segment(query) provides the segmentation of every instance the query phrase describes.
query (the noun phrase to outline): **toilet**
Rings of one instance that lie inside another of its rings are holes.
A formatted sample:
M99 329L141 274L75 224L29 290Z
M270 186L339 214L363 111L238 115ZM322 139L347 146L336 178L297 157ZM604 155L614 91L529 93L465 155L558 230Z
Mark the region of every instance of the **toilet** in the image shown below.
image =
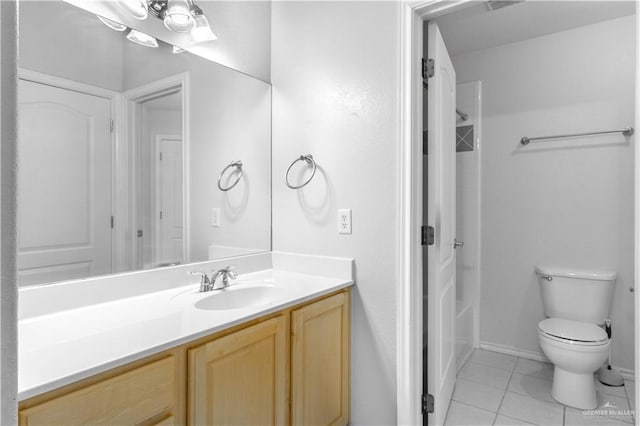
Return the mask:
M584 410L595 409L597 404L593 372L600 368L607 358L610 341L602 325L609 316L616 276L616 272L567 269L541 266L536 266L535 271L538 277L546 320L539 321L538 328L539 343L543 352L554 366L552 393L553 398L565 405Z

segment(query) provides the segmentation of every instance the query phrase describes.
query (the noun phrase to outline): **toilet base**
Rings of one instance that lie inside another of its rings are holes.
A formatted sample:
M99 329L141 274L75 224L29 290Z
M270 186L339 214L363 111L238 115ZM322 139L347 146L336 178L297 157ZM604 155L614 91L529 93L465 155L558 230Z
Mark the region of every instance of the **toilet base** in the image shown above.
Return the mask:
M553 398L562 404L583 410L591 410L597 408L596 389L595 387L593 373L583 374L575 373L559 368L555 365L552 389L552 394Z

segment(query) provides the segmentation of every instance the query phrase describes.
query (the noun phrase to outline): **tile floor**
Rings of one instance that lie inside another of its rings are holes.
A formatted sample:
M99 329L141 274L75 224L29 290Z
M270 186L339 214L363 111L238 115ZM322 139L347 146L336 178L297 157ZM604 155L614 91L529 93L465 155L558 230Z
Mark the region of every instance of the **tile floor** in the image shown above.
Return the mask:
M452 400L450 404L445 424L446 426L535 425L543 426L550 425L567 426L596 425L627 426L635 422L629 411L634 409L633 382L626 382L624 387L608 387L596 381L599 407L603 415L597 415L561 405L552 398L551 393L553 366L550 364L484 350L476 349L458 374ZM611 409L602 408L606 404Z

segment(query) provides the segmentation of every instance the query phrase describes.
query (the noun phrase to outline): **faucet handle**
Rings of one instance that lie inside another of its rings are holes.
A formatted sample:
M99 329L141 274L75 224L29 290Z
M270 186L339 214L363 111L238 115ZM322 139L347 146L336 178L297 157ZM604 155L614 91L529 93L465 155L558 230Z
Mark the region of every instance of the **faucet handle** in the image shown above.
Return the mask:
M207 284L209 283L209 279L206 273L205 273L201 271L190 271L189 274L195 276L200 276L200 284Z
M224 268L226 271L229 277L233 279L236 279L238 275L236 270L234 266L228 266Z

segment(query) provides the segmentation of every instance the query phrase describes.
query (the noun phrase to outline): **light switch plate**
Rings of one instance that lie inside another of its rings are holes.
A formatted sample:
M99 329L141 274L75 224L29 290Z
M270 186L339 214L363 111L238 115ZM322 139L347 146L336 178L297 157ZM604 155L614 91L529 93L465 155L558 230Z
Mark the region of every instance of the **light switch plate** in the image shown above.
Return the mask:
M220 208L212 208L211 222L211 226L214 227L220 227Z
M338 226L338 234L352 234L352 216L351 209L339 209L337 218Z

